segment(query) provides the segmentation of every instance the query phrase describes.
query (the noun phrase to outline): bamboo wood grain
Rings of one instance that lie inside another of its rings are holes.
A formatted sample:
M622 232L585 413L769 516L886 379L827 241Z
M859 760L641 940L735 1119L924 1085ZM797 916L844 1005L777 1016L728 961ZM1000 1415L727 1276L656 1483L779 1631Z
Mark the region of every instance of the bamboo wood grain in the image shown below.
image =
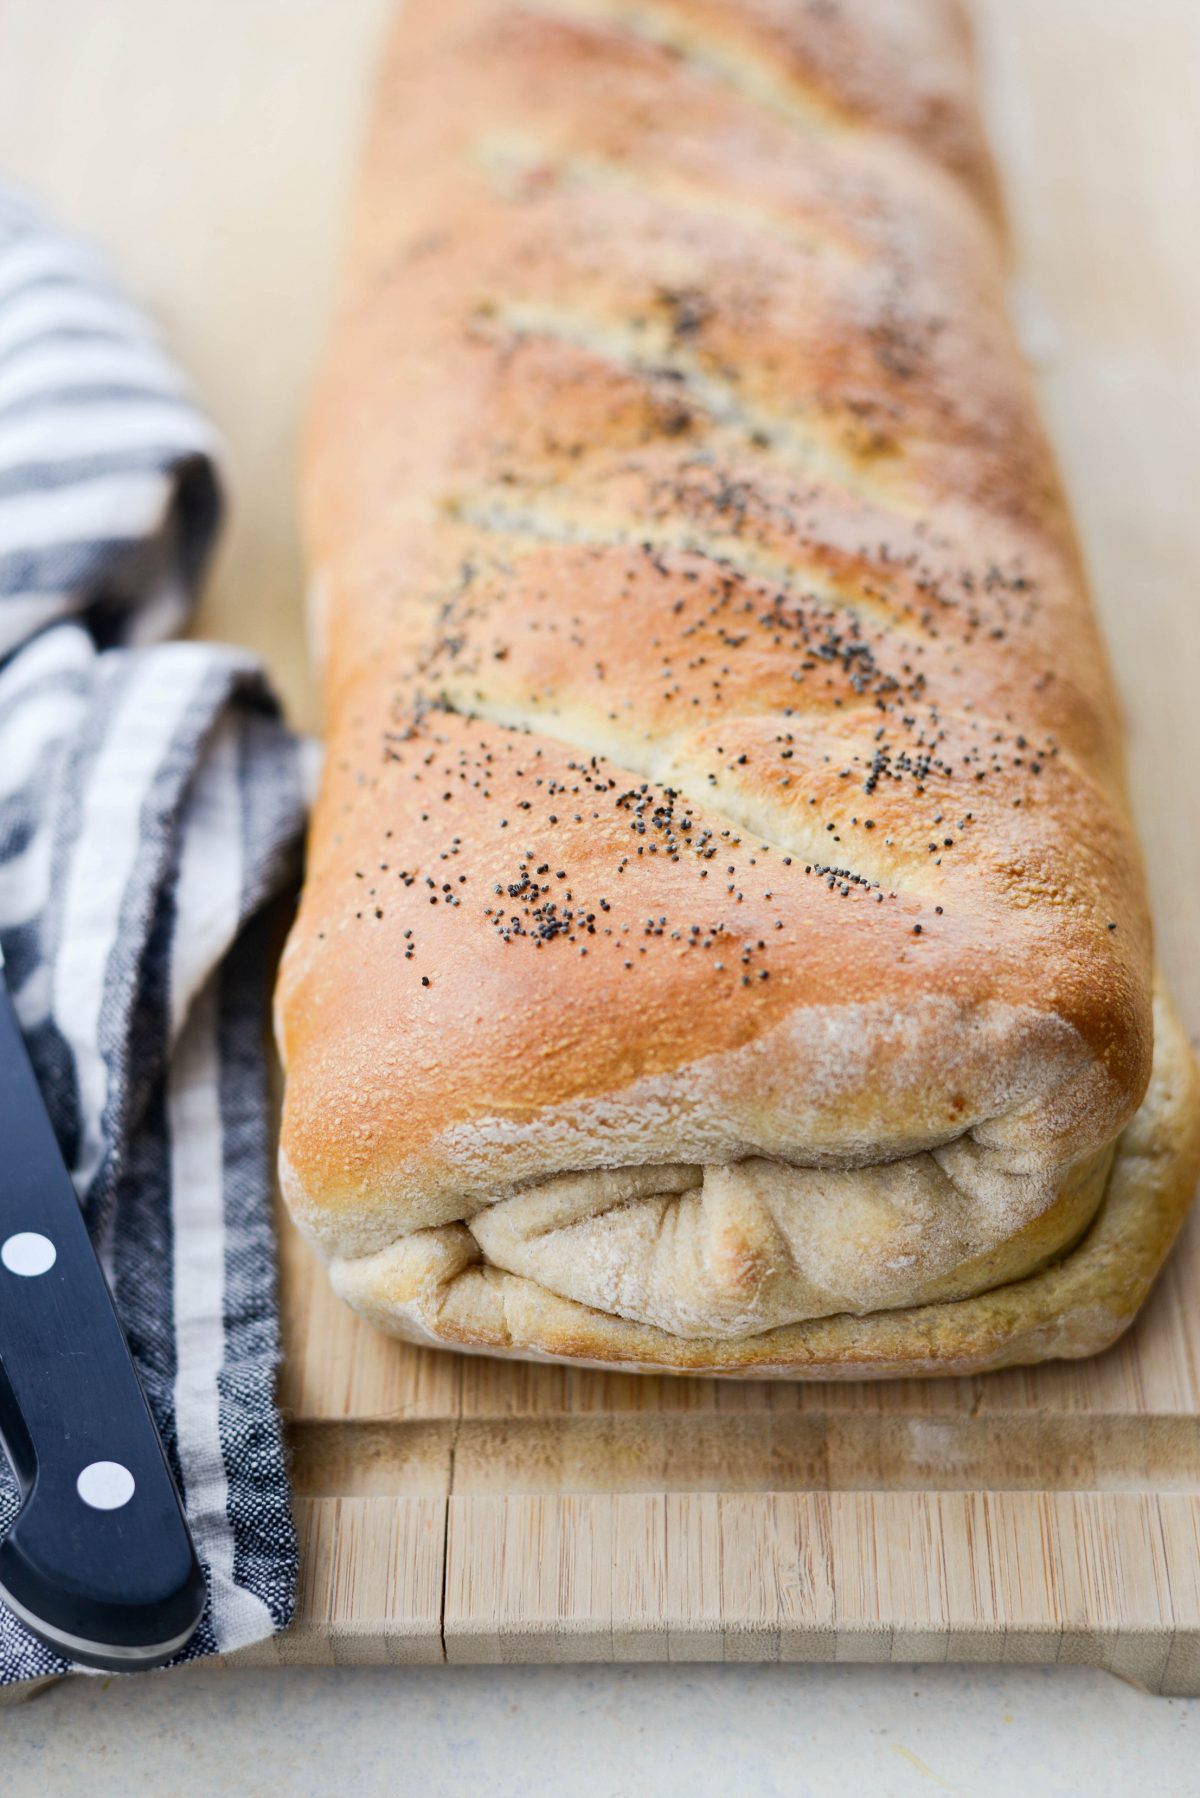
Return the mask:
M294 1631L238 1658L249 1663L511 1662L588 1660L919 1661L971 1660L1095 1665L1162 1692L1195 1693L1200 1675L1200 1499L1194 1494L969 1492L580 1494L450 1497L448 1504L403 1498L303 1500L299 1508L306 1571L301 1606Z

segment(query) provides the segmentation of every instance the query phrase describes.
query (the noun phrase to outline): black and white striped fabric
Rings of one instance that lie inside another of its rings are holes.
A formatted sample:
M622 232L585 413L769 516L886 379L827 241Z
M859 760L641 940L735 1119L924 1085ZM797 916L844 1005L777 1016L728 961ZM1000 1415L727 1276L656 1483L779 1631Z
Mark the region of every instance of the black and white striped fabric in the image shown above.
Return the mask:
M27 201L0 189L0 938L6 974L30 1052L170 1458L209 1584L209 1609L187 1657L238 1648L285 1625L292 1609L296 1555L273 1382L278 1350L264 1041L265 1001L278 898L295 884L304 806L305 747L286 730L253 659L235 649L164 639L184 621L217 524L219 501L212 436L142 317L116 293L97 255L55 233ZM0 1607L0 1684L68 1669ZM16 1512L17 1494L0 1456L0 1534Z

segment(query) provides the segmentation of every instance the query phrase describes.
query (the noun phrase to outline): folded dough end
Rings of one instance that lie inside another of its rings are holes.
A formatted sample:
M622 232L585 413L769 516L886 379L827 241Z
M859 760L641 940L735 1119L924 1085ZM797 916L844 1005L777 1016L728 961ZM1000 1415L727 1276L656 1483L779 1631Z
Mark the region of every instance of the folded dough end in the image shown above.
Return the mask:
M1154 1069L1142 1104L1115 1142L1055 1166L1010 1166L1014 1151L965 1136L891 1160L844 1165L805 1165L752 1154L722 1163L670 1162L560 1172L484 1198L460 1199L461 1217L411 1229L367 1253L354 1253L354 1226L309 1195L286 1157L281 1164L285 1195L296 1218L326 1253L335 1290L377 1326L413 1341L491 1353L683 1372L808 1376L965 1371L1057 1355L1093 1353L1118 1336L1140 1305L1182 1220L1200 1169L1200 1085L1188 1044L1166 998L1156 999Z

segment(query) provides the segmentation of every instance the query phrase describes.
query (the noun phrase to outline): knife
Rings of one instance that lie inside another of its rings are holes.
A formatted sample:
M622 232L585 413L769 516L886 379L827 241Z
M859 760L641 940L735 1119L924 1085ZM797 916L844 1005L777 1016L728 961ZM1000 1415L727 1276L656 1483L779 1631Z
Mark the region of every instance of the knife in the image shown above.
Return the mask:
M89 1666L124 1672L161 1664L185 1646L199 1623L206 1597L204 1581L168 1464L37 1084L7 988L0 955L0 1440L22 1492L22 1506L0 1548L0 1597L35 1636L58 1653Z

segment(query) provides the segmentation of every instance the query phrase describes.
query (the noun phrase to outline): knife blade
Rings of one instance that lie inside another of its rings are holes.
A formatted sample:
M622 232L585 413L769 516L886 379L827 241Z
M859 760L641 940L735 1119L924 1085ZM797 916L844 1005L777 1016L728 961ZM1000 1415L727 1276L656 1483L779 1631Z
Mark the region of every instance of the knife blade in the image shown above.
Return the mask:
M0 1548L0 1597L33 1634L56 1651L88 1666L124 1672L160 1664L187 1645L206 1603L204 1581L169 1466L39 1089L6 984L0 955L0 1440L22 1492L22 1505Z

